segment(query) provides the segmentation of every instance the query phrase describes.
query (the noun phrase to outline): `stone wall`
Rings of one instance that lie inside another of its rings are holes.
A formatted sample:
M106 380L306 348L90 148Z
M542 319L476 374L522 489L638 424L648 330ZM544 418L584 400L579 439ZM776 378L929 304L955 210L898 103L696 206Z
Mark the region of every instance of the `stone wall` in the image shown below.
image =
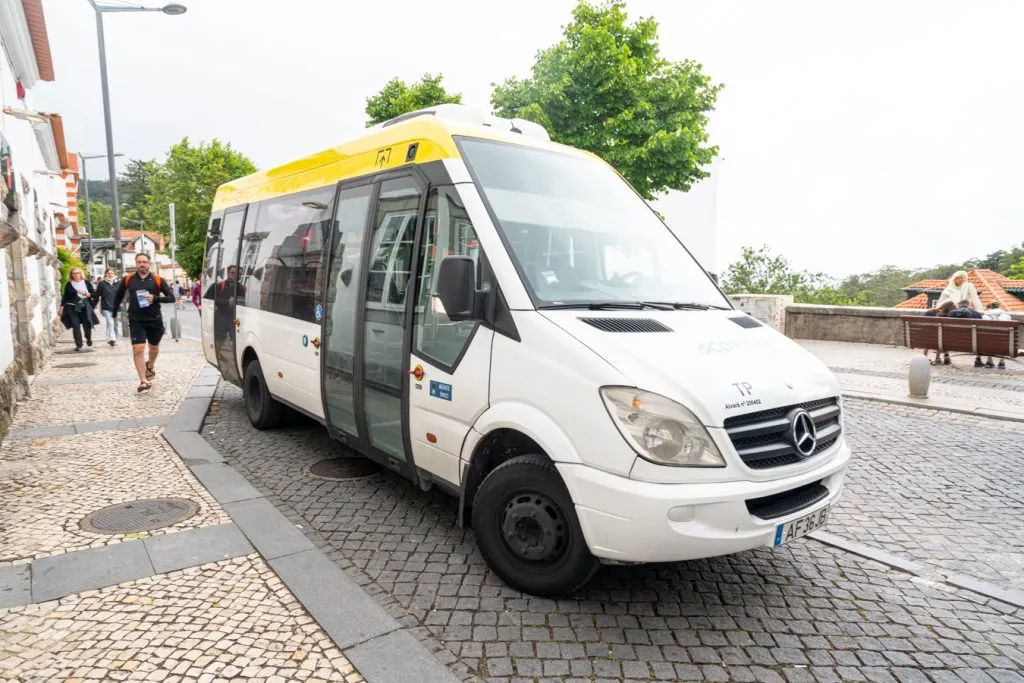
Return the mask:
M795 304L787 307L785 318L785 332L790 338L879 344L903 346L903 332L901 317L913 313L907 309L832 306L803 304ZM1024 314L1012 314L1014 319L1024 322Z

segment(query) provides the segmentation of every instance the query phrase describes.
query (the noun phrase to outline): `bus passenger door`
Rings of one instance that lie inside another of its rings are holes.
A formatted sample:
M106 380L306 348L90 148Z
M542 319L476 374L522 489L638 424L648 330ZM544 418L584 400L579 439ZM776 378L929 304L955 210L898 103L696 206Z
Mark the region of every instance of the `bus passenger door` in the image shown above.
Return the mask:
M238 254L246 208L243 206L226 212L221 227L221 246L217 271L218 280L214 286L212 296L213 320L215 351L221 375L225 380L237 384L241 382L236 353L236 304L238 295L244 296L244 292L238 292Z
M488 406L491 347L494 332L477 321L452 322L445 317L440 301L433 297L434 278L441 260L448 255L469 255L477 263L477 288L481 285L483 265L475 231L455 188L450 186L433 189L428 197L425 225L421 235L412 341L412 351L408 369L410 377L409 408L410 441L417 468L458 487L460 483L460 456L463 443L471 427Z
M201 299L201 329L202 345L205 358L211 364L217 367L218 363L216 352L214 333L214 315L213 296L217 279L217 270L221 246L221 226L223 219L223 213L217 212L211 219L208 230L203 269L200 275Z

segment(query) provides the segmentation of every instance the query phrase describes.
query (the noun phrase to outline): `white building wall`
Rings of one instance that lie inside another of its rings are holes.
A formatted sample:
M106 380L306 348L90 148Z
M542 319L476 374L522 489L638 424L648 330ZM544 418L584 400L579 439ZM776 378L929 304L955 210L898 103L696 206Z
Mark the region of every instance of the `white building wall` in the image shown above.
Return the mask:
M21 208L9 221L19 225L25 236L38 244L52 254L56 254L56 236L54 215L67 201L65 182L62 178L38 173L42 170L58 170L48 167L32 122L7 114L0 113L0 131L10 146ZM38 335L51 325L56 316L57 305L56 286L54 282L55 269L43 259L27 257L24 263L31 295L37 303L30 322L31 329ZM7 370L14 357L13 330L11 329L12 307L7 285L13 275L6 267L6 255L0 249L0 343L0 374ZM32 90L28 90L24 100L17 99L16 80L6 46L0 35L0 110L9 107L14 110L33 111ZM42 231L38 231L37 217L44 227Z
M9 276L6 266L6 258L0 250L0 373L4 372L14 359L11 320L11 307L14 303L10 301L9 288Z

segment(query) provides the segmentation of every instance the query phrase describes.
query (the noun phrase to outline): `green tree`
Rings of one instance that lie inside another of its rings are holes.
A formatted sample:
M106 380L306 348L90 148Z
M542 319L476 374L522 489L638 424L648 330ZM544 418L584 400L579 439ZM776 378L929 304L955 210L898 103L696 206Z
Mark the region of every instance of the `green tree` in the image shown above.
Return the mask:
M151 184L153 176L159 172L160 165L154 160L144 160L132 159L126 165L119 177L118 184L119 203L123 207L121 211L134 210L137 214L143 212L146 204L147 197L151 192Z
M1024 256L1022 256L1019 261L1008 268L1004 274L1011 279L1024 280Z
M93 232L93 238L106 238L111 236L112 230L112 206L108 203L91 199L88 203L88 221L86 217L86 203L83 199L79 205L78 212L79 228L84 232L90 224Z
M227 181L255 172L255 166L247 157L217 140L193 146L186 136L170 149L166 160L157 169L150 179L151 191L143 213L147 229L169 234L168 204L174 202L178 249L176 253L178 262L190 276L197 277L202 267L207 229L216 188Z
M81 268L85 272L85 265L78 257L73 255L69 250L63 247L57 247L57 257L61 264L60 270L61 288L65 286L69 278L70 270L75 267Z
M444 77L440 74L424 74L418 82L408 85L397 77L392 79L376 94L366 99L365 111L368 117L367 125L371 126L391 119L405 113L445 103L461 103L463 96L459 93L448 93L441 83Z
M494 86L491 103L499 116L524 118L543 125L555 141L590 151L612 164L647 200L668 189L687 191L693 183L709 175L703 169L715 156L719 148L708 144L707 122L722 86L713 84L696 61L670 62L660 56L656 20L646 17L629 24L623 0L593 4L582 0L574 9L572 22L563 27L563 40L538 53L529 79L510 78Z
M773 254L766 244L759 249L743 247L740 260L730 264L722 281L722 289L728 294L762 294L793 295L796 302L835 305L867 305L866 298L862 293L851 297L835 283L834 279L822 273L795 270L784 257Z

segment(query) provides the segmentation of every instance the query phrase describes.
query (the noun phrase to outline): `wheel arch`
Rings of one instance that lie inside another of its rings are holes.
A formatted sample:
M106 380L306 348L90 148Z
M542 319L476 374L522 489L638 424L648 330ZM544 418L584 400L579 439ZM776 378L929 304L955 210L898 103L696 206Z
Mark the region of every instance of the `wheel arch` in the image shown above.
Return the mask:
M555 463L582 463L579 455L565 431L548 416L535 407L522 403L508 402L492 406L478 418L464 444L461 457L462 467L457 524L464 528L471 521L473 498L483 479L500 464L518 455L535 454L545 457Z

